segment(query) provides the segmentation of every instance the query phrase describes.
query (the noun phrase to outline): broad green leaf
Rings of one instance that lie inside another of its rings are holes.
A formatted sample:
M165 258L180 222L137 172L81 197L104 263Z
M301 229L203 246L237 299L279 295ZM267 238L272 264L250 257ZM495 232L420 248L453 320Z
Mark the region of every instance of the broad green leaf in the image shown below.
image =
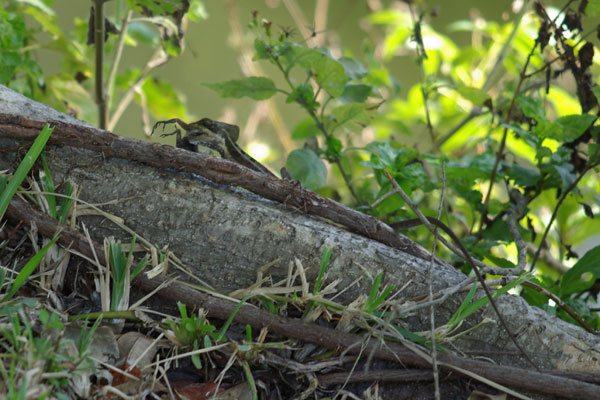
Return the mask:
M554 122L563 128L561 133L558 137L550 137L560 141L570 142L576 139L583 134L596 119L598 117L587 114L580 114L578 115L567 115L559 118Z
M552 138L560 137L563 133L562 127L558 124L554 122L543 119L540 119L537 124L533 127L532 132L535 136L541 139Z
M474 104L478 106L483 107L485 102L489 100L490 96L484 91L480 89L473 87L467 86L462 84L457 87L457 90L460 95Z
M405 44L407 40L411 37L412 31L409 27L410 25L396 27L391 34L387 35L384 40L383 50L383 54L385 59L389 59L394 56L397 48Z
M591 89L596 98L597 102L599 102L600 104L600 86L593 86ZM599 1L600 3L600 0Z
M148 44L152 46L157 46L160 42L160 36L157 30L151 27L147 24L143 22L139 21L133 21L129 26L126 34L136 41Z
M54 10L46 5L43 1L39 0L18 0L18 2L25 3L29 4L39 9L43 12L50 16L54 16L55 14Z
M535 120L539 122L541 120L545 120L545 112L541 103L537 98L528 97L528 96L519 95L516 99L521 108L523 112L526 116Z
M371 119L374 111L369 109L372 108L372 104L358 103L351 103L343 105L337 107L332 110L332 114L335 119L334 126L330 128L332 132L338 127L346 125L351 122L360 126L367 126Z
M485 257L491 261L497 266L504 268L512 268L516 267L516 265L505 258L495 256L489 253L485 253ZM504 227L508 229L506 226Z
M577 263L564 274L562 279L560 282L560 289L561 297L567 296L573 293L578 293L587 289L593 285L596 279L600 278L600 246L596 246L588 251Z
M292 66L296 65L310 70L315 81L329 94L333 97L337 97L341 95L348 80L343 65L328 54L324 50L312 48L306 48L297 46L293 46L286 55L287 65Z
M350 79L357 80L362 78L367 75L368 71L358 60L351 58L347 57L343 57L338 60L344 68L345 73Z
M148 108L153 115L159 119L163 119L177 117L184 118L186 114L185 101L184 103L183 95L178 91L177 91L170 83L156 79L146 79L145 83L143 84L142 89L146 97Z
M370 22L375 24L388 25L402 24L411 23L408 15L398 9L391 9L386 9L370 14L368 18Z
M320 131L316 125L314 120L311 118L306 118L298 124L296 126L293 130L291 136L292 139L297 140L307 139L320 133Z
M355 84L347 83L342 94L338 99L339 100L344 103L361 103L365 101L370 95L372 91L372 87L369 85L359 84Z
M292 176L296 179L300 180L303 186L304 187L310 190L315 190L325 185L327 174L327 170L322 160L313 152L307 149L298 149L291 152L288 156L286 163L286 167Z
M565 189L571 185L576 179L576 175L572 171L572 165L568 164L562 165L554 165L553 167L560 177L561 178L562 188Z
M361 164L375 169L382 169L394 166L396 162L396 158L398 154L398 150L394 149L388 141L382 142L376 141L378 142L372 142L367 145L365 149L371 152L371 157L369 161L362 162Z
M258 38L257 37L254 41L255 54L253 58L254 62L255 61L262 59L269 59L271 56L271 51L269 47L266 42Z
M515 163L513 163L506 172L506 176L510 179L514 181L516 185L523 187L529 187L534 186L538 182L542 175L537 171L533 169L523 167Z
M188 15L189 20L194 22L208 19L209 15L207 11L205 6L204 1L198 0L191 0Z
M323 57L323 58L316 60L312 65L311 69L314 75L315 81L329 94L333 97L339 97L343 92L348 78L345 73L344 68L340 63L327 57Z
M216 83L205 83L203 85L217 92L222 97L240 98L245 96L257 100L264 100L273 96L278 91L271 79L263 77L249 77L241 80L233 80Z
M600 0L589 0L586 8L585 11L586 16L590 17L594 17L600 15Z
M290 103L295 102L302 106L311 113L315 113L320 104L316 101L316 97L314 95L313 88L310 83L303 83L295 87L295 88L289 95L286 100L286 103Z
M379 87L390 87L394 82L394 80L390 74L389 70L386 68L375 68L370 70L368 75L363 79L363 82Z
M17 68L22 62L20 55L15 52L4 51L0 60L0 84L8 84L13 76Z

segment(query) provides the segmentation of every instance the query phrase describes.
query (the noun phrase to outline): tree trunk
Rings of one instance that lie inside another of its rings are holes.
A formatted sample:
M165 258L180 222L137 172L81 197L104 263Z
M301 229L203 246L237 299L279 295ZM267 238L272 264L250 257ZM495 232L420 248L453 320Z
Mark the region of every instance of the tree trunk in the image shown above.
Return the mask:
M347 304L361 295L368 295L376 275L383 271L385 283L402 290L395 298L397 306L428 293L429 259L425 250L400 235L395 248L353 232L345 227L307 213L315 209L318 196L274 178L264 178L245 169L222 160L163 145L116 137L26 98L0 85L0 169L14 170L18 162L16 147L26 148L35 136L36 129L47 122L57 126L46 149L47 160L56 185L69 179L81 187L81 200L100 204L101 209L118 217L141 238L173 252L196 277L219 291L227 293L253 285L262 266L271 265L263 274L272 278L264 286L287 279L289 264L298 259L306 271L310 284L319 271L321 256L325 247L333 249L326 281L338 281L336 289L347 289L337 300ZM522 298L504 294L496 301L513 334L540 368L585 371L600 371L597 354L600 350L599 338L527 304ZM493 320L455 342L460 350L485 352L501 364L526 366L520 356L514 356L516 350L491 309L487 306L483 312L471 316L467 325L472 326L485 317ZM96 241L113 235L125 242L131 241L131 234L102 216L81 216L78 220L84 223ZM465 276L440 259L433 264L434 292L459 284ZM425 308L402 319L402 324L412 331L429 330L429 309ZM452 296L436 308L436 325L443 325L456 310L464 295ZM181 158L202 166L196 173L179 172ZM269 200L236 186L244 186L262 194L269 190L275 193ZM389 235L374 221L372 236ZM323 200L327 207L339 207L350 215L358 215L329 200ZM198 175L204 175L234 186L214 183ZM291 192L277 195L279 187ZM220 175L213 175L214 168L220 168Z

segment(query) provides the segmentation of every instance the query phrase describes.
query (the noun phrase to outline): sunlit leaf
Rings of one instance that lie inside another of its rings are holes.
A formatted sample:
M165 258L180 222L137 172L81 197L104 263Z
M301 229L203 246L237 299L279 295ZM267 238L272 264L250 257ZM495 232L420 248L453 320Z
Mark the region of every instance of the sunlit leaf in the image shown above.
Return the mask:
M578 115L569 115L558 118L555 122L563 128L560 135L552 138L560 141L569 142L573 141L583 134L596 119L596 116L587 114L582 114Z
M524 114L528 117L538 121L545 119L545 112L541 103L538 99L531 97L520 95L517 97L517 101L521 108Z
M477 88L464 85L460 84L457 88L458 93L463 97L470 101L474 104L481 107L485 105L483 104L491 98L486 92L482 90Z
M39 9L43 12L50 16L54 16L55 14L54 10L46 5L43 1L39 0L18 0L18 2L25 3L29 4Z
M579 261L564 274L560 282L560 291L562 296L566 296L573 293L584 291L593 285L596 279L600 278L600 246L596 246L588 251Z
M179 117L184 118L186 114L185 101L184 103L183 95L173 87L170 83L154 79L147 79L143 85L142 89L145 95L148 107L151 113L158 119L172 118L176 116Z

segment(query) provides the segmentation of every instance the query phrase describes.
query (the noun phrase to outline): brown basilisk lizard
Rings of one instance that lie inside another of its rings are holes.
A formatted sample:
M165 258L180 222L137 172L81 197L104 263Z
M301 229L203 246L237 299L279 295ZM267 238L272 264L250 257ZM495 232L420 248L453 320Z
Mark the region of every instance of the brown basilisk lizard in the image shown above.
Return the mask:
M241 149L236 143L239 136L239 127L237 126L205 118L189 124L177 118L156 122L152 130L153 134L158 125L176 124L185 130L185 134L182 138L180 129L176 128L174 132L162 134L161 137L176 135L176 147L196 152L201 148L206 148L218 153L221 157L235 162L253 170L262 173L275 177L272 172Z

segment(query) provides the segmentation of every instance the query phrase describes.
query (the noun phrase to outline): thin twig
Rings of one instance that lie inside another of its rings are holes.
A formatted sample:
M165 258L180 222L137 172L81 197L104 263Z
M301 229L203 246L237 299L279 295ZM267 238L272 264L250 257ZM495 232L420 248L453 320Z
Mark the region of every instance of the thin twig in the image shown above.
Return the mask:
M122 21L121 25L121 29L118 40L115 50L115 54L114 59L110 68L109 75L107 83L107 88L106 95L107 97L106 102L110 105L111 100L113 96L114 85L123 50L129 22L133 13L133 10L128 10L125 16Z
M508 230L516 245L518 253L518 259L517 266L512 269L517 276L525 268L527 259L526 243L523 239L518 228L518 221L522 216L525 211L525 207L527 206L527 199L517 190L513 190L511 193L511 198L513 202L507 211L507 215L506 222L508 226Z
M596 167L600 162L586 166L585 168L577 178L563 191L554 209L550 219L542 236L542 238L529 268L529 271L533 271L533 269L538 259L543 246L548 235L550 229L553 223L557 216L559 209L563 202L572 190L576 188L581 179L585 176L588 171Z
M169 60L169 56L160 48L158 48L153 55L135 81L123 96L111 118L108 126L108 130L112 131L126 109L133 99L134 94L144 82L144 78L155 68L165 63Z
M98 109L98 125L101 129L105 129L107 125L108 115L106 106L106 102L104 90L103 73L104 65L103 61L104 53L104 38L105 34L104 17L104 0L94 0L94 27L95 61L95 96Z
M500 145L496 155L495 161L491 173L488 188L483 205L483 209L476 237L476 241L480 240L483 234L483 226L487 218L488 211L491 194L495 181L499 165L504 156L504 150L506 145L506 141L508 133L508 127L504 127L503 133ZM520 92L526 76L526 72L531 58L532 57L539 42L539 38L537 38L532 48L527 57L524 65L521 71L517 85L513 93L512 99L507 111L505 120L506 124L510 123L516 104L516 99Z
M435 333L436 333L435 320L435 307L431 303L430 310L431 347L432 368L434 380L435 394L436 400L440 400L441 398L439 387L439 374L437 360L437 351ZM429 291L429 299L433 300L433 284L434 262L437 243L439 236L439 232L436 226L434 234L434 238L431 252L432 254L429 265L429 283L428 287ZM437 220L441 219L442 210L443 208L446 185L445 161L442 161L442 182L441 197L439 203Z

